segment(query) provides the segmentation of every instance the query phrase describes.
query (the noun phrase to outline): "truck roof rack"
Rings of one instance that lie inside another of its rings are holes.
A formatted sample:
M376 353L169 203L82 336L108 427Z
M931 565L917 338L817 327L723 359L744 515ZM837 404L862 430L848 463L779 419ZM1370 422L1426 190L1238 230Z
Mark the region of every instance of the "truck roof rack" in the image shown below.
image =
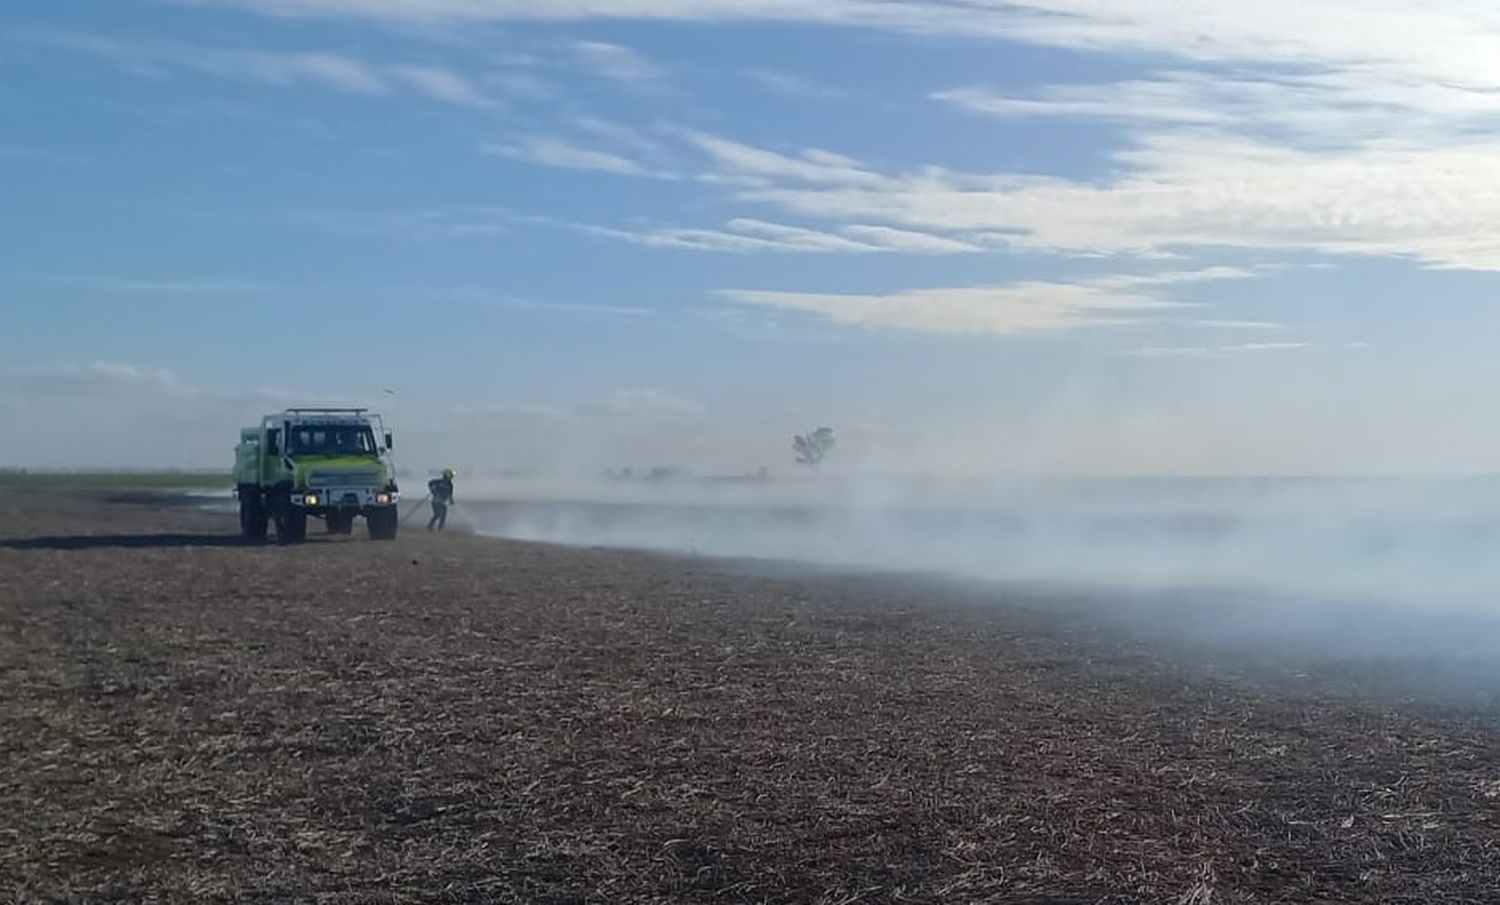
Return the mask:
M369 408L359 407L298 407L285 409L285 413L292 414L350 414L361 415L369 412Z

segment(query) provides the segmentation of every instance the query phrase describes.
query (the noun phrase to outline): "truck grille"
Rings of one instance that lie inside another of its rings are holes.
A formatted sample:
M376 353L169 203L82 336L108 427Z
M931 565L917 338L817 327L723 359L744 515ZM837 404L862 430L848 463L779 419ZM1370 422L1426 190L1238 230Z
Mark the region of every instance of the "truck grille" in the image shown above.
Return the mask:
M329 488L362 486L367 487L374 486L379 480L380 475L379 471L347 472L312 472L309 476L307 482L309 486L317 488Z

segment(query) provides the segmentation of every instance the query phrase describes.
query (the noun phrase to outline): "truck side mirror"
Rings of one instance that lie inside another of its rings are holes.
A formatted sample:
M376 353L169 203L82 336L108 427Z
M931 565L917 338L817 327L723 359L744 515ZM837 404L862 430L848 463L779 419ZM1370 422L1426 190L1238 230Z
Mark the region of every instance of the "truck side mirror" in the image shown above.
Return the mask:
M267 455L274 456L279 455L279 437L280 431L277 429L267 430L266 451Z
M385 446L388 451L393 449L393 434L387 431L384 435Z

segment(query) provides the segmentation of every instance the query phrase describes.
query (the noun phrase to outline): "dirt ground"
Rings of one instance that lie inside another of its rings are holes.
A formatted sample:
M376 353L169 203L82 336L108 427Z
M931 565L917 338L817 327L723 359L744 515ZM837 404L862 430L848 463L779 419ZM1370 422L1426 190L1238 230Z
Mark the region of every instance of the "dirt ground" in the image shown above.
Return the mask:
M785 574L724 563L409 533L393 544L317 536L302 548L239 545L232 519L167 505L5 491L0 505L0 902L875 902L1124 903L1500 902L1500 753L1493 715L1373 694L1346 666L1278 676L1275 666L1191 653L1042 605L912 580Z

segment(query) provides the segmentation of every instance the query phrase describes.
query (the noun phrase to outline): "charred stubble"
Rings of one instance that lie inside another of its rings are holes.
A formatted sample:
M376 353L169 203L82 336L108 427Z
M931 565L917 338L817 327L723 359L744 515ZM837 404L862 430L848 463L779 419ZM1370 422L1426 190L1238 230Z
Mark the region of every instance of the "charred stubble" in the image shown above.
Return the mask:
M872 578L751 575L722 563L411 534L390 545L340 537L291 548L224 543L230 521L175 508L12 493L0 498L0 557L0 898L18 901L877 902L1490 902L1500 887L1500 763L1488 715L1373 695L1347 665L1292 677L1264 664L1225 662L1016 601L977 601L959 590Z

